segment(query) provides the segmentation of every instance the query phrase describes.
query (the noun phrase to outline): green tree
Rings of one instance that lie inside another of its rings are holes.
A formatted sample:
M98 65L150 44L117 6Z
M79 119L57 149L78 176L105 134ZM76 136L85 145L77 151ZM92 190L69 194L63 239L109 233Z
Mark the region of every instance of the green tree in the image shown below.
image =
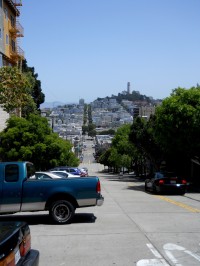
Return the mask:
M0 148L0 157L1 161L14 161L25 160L33 162L38 170L44 170L60 165L70 165L77 166L79 163L79 161L71 150L72 146L69 141L64 140L59 137L56 133L52 133L52 131L48 124L48 120L37 115L30 115L27 119L23 118L16 117L12 117L8 120L7 127L0 134L1 143Z
M136 154L136 150L133 144L130 142L129 137L131 127L128 123L119 128L113 137L111 147L107 153L107 154L100 157L100 162L103 162L104 165L106 165L114 167L115 171L117 171L124 167L130 169L133 165L133 161ZM108 162L105 161L107 160Z
M38 75L35 71L34 67L28 67L27 62L26 60L23 60L22 67L22 72L28 74L33 80L33 84L31 92L31 95L36 105L38 111L39 109L40 111L40 106L45 100L45 96L43 92L42 91L41 86L41 82L42 81L38 80Z
M98 135L115 135L115 132L117 132L113 129L107 129L109 130L105 130L98 133Z
M27 106L27 103L33 106L34 108L34 103L31 96L31 93L33 82L29 76L22 73L15 67L4 67L0 68L0 103L3 107L3 108L6 112L10 113L17 110L18 112L18 116L21 116L21 112L22 108Z
M187 175L189 169L190 159L195 156L200 156L200 125L200 89L199 84L197 87L193 87L189 89L179 88L175 89L172 93L170 97L166 98L163 102L161 106L156 109L155 118L155 123L154 134L157 141L165 154L167 161L171 167L176 168L178 167L180 171L184 171Z
M115 147L111 147L110 151L110 155L108 159L109 164L113 167L115 172L121 171L120 170L122 166L122 162L120 154L119 154L117 149Z
M142 172L144 171L144 167L142 167L148 163L149 167L148 171L160 170L160 165L163 160L163 153L156 140L154 136L155 121L155 117L152 116L148 121L140 117L135 118L131 127L131 131L129 136L130 140L134 145L137 149L137 161L135 162L137 166L137 171L139 175L142 170Z

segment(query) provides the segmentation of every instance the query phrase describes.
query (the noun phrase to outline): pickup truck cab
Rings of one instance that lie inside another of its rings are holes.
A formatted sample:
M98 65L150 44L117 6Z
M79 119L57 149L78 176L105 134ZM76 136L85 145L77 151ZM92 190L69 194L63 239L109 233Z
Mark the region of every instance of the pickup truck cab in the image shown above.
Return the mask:
M33 178L35 172L35 168L33 164L29 162L0 162L0 214L6 214L19 212L36 211L41 211L48 210L51 217L56 223L62 224L71 222L77 208L93 206L102 206L104 199L101 194L101 185L98 177L87 177L48 179L39 179Z

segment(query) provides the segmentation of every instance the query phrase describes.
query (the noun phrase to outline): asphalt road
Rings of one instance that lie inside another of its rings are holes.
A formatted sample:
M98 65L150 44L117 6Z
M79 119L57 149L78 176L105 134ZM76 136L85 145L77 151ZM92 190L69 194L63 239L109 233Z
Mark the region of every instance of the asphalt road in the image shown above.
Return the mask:
M144 192L144 184L145 183L130 175L121 176L102 172L103 167L93 161L91 147L86 150L82 165L88 167L90 175L98 175L101 181L102 191L105 200L103 206L77 209L74 221L68 225L52 225L49 219L48 214L44 212L30 213L26 213L22 218L30 224L32 239L32 248L40 250L40 266L111 266L115 265L122 266L166 266L170 265L183 266L200 266L200 193L186 193L185 196L173 195L156 195ZM21 213L6 217L12 219L22 219Z

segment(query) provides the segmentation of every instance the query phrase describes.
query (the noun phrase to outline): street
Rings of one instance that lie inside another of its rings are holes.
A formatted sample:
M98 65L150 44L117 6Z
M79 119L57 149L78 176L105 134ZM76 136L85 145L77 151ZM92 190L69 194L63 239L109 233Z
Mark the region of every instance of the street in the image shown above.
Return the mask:
M88 147L84 154L84 159L82 165L88 167L90 175L96 175L100 177L104 202L103 206L77 209L74 220L70 225L53 225L49 219L48 213L42 212L19 214L3 216L3 219L18 219L27 221L30 225L32 238L32 248L40 250L40 266L94 266L110 266L114 265L123 266L159 266L163 265L190 266L200 265L200 193L186 193L185 196L173 195L156 195L144 192L144 182L128 174L124 176L103 172L104 168L103 166L93 161L92 152L92 148ZM93 144L88 142L89 146Z

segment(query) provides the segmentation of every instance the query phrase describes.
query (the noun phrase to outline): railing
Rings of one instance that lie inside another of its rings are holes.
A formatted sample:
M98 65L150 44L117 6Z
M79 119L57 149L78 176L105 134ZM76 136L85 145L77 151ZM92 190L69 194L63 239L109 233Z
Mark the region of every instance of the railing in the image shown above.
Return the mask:
M24 28L22 26L19 22L20 21L16 21L16 25L17 35L19 37L23 37L24 35Z
M21 46L10 45L10 52L11 58L14 59L12 60L16 62L20 59L24 59L24 51L19 47Z
M24 29L20 23L19 21L16 21L14 25L10 26L10 30L11 34L12 34L16 37L24 37Z
M21 46L17 46L17 54L22 58L24 58L24 51L19 47Z

